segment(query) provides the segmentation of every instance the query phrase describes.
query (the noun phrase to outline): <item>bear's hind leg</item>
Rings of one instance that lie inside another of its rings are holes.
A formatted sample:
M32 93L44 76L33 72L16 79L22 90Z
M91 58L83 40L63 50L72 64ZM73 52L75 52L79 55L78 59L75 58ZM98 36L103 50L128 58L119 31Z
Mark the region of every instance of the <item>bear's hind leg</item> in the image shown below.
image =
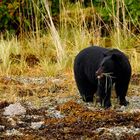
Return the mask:
M120 104L121 105L127 106L129 103L126 99L125 97L126 97L127 92L128 88L128 84L117 83L116 82L115 87L116 93L118 98L119 96Z

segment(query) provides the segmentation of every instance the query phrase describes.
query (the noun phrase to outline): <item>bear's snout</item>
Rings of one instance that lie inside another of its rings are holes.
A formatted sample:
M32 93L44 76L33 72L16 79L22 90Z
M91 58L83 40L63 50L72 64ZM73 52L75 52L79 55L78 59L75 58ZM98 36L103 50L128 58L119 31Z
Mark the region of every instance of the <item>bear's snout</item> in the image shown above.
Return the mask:
M103 68L101 66L96 72L95 74L98 79L102 78L103 76Z

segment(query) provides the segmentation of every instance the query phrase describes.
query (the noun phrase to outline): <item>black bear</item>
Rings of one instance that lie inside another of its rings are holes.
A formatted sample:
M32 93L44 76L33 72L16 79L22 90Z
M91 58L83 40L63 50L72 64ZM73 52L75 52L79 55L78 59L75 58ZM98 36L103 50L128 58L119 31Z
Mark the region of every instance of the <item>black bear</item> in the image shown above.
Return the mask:
M125 106L129 103L125 98L127 93L128 87L130 81L131 73L131 67L130 63L128 59L124 53L117 49L110 49L104 48L97 46L90 46L90 47L83 49L76 57L74 63L74 75L76 83L83 100L86 102L93 102L93 96L96 91L99 96L101 105L102 105L106 108L110 107L111 105L111 100L110 102L111 94L111 90L113 85L115 84L115 88L116 94L120 101L120 105L124 105Z

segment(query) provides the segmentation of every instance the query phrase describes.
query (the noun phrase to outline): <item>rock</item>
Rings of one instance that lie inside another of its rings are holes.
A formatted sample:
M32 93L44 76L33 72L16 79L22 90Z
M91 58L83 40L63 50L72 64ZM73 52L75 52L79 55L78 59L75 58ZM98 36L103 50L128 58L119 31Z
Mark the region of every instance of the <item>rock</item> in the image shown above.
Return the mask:
M140 109L136 108L137 109L132 109L131 108L130 113L140 113Z
M14 103L16 104L11 104L7 107L5 109L3 113L3 115L9 116L22 115L26 113L26 109L19 103Z
M8 118L8 122L13 126L16 126L16 122L17 123L13 118Z
M136 128L132 126L131 127L119 126L115 126L117 127L104 128L106 127L96 129L96 132L100 134L102 133L103 134L110 134L115 137L113 138L116 139L120 139L122 135L123 136L125 134L130 135L131 136L136 134L140 132L140 128Z
M45 123L43 122L32 122L31 124L31 128L34 129L38 129Z
M63 116L60 111L56 111L54 114L54 117L57 118L64 118L64 114Z
M6 126L0 125L0 132L4 131L5 127Z
M7 130L5 134L5 135L10 136L19 136L24 135L22 133L15 129L10 129L12 130Z
M125 112L127 110L127 106L121 106L121 107L116 109L116 111L121 112Z
M55 85L59 85L62 84L63 80L59 79L52 79L52 83L57 84Z
M132 127L128 128L124 126L122 127L117 126L119 127L115 127L111 129L109 129L110 132L115 134L117 136L115 137L120 137L124 135L125 134L131 135L131 136L138 133L139 131L140 133L140 129L134 128L136 127Z
M19 77L14 80L17 81L22 84L35 84L39 85L44 84L47 82L47 79L43 77Z
M60 111L56 110L55 109L54 107L50 107L48 110L48 113L50 117L57 118L64 118L64 114L63 116Z

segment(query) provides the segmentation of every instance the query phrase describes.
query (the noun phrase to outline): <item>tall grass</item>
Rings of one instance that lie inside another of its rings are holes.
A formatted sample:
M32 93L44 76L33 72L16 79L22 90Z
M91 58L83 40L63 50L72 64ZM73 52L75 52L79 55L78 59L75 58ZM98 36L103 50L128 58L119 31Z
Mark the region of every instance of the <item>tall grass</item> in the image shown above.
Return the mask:
M53 22L48 2L43 0L42 4L43 8L43 12L39 9L39 5L38 5L33 2L33 6L32 10L36 13L35 18L35 24L30 25L30 29L37 29L28 33L24 31L19 40L14 36L10 39L3 39L1 36L0 43L0 62L1 60L0 69L0 75L21 74L27 74L30 70L35 68L33 67L30 69L26 62L26 58L29 54L33 54L40 60L37 66L40 69L38 74L48 76L54 76L62 73L65 71L72 71L73 63L76 54L82 49L90 45L96 45L107 46L105 41L106 37L102 37L101 28L107 28L110 34L109 39L109 46L114 48L118 48L127 53L129 57L133 67L133 72L138 72L140 71L138 62L140 59L137 51L134 47L135 43L138 39L138 37L131 33L131 32L127 25L129 24L125 18L125 11L127 10L124 1L119 2L115 8L112 1L112 9L109 9L110 13L113 18L113 25L117 28L110 27L108 28L106 24L102 25L101 22L103 23L103 19L101 17L96 11L94 5L92 7L84 8L83 7L80 2L72 5L62 0L60 4L60 23L59 28L56 28ZM20 63L15 64L11 62L10 56L12 53L16 55L21 54ZM44 24L46 24L46 29L45 27L42 34L42 26L39 21L40 19L44 20ZM119 12L122 12L123 18L123 22L120 22L119 17ZM123 11L118 11L120 6L121 5ZM107 4L105 8L108 8Z
M13 54L18 54L20 50L20 46L18 42L16 37L11 39L12 40L4 40L3 37L1 37L0 42L0 62L1 60L0 68L0 72L1 74L4 73L7 75L8 75L11 68L11 64L10 55Z
M64 49L63 49L59 34L58 33L58 32L55 27L50 13L48 2L44 1L44 3L47 13L49 19L49 23L46 19L46 21L49 27L52 38L53 38L54 44L55 45L57 54L58 62L60 65L62 63L64 56Z

